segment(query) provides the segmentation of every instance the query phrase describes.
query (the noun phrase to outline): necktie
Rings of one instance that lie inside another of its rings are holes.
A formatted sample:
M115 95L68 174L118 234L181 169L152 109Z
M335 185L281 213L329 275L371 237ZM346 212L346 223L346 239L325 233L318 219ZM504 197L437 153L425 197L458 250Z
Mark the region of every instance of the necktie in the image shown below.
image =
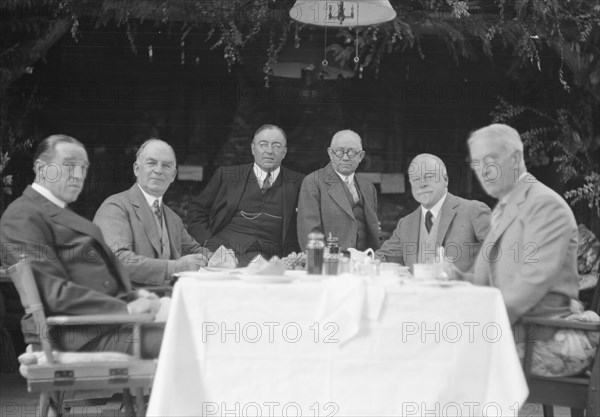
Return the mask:
M154 213L157 218L159 225L163 226L162 225L162 213L158 198L156 199L153 204L153 209Z
M492 213L491 220L491 224L492 230L496 231L498 224L503 212L504 208L506 204L502 202L499 202L495 207Z
M431 212L431 211L428 210L426 213L425 218L425 226L428 233L431 231L432 226L433 222L432 220L433 216Z
M261 188L261 192L263 195L266 191L266 190L270 188L272 184L271 181L271 172L268 172L266 177Z
M346 185L347 185L355 203L357 203L359 200L360 199L357 191L353 181L350 180L350 177L346 177L345 180Z

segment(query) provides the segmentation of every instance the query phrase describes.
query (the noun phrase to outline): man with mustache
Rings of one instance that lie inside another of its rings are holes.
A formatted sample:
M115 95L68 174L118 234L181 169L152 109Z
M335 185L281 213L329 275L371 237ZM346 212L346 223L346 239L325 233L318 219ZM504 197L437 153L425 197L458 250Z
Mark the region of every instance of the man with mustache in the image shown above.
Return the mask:
M290 170L280 165L287 152L287 139L282 129L275 125L267 124L257 129L250 147L254 160L252 164L222 167L218 168L203 192L191 200L189 210L190 232L194 238L213 252L222 245L234 251L240 266L245 266L258 254L268 259L275 255L281 257L298 250L296 231L296 210L303 174Z
M183 271L196 270L206 265L211 254L189 235L179 215L163 203L163 196L176 176L176 158L172 147L164 141L153 138L144 142L138 150L133 168L137 181L130 189L111 196L105 200L96 213L94 221L102 231L105 240L129 272L132 282L137 286L158 286L169 283L174 273Z
M457 197L448 192L448 177L445 164L439 157L429 154L420 154L413 159L409 167L408 174L413 196L421 205L415 211L399 220L398 224L393 234L376 253L382 260L401 263L411 268L416 263L426 263L436 261L438 247L445 247L445 259L451 261L459 270L466 271L471 269L481 245L489 230L491 210L483 203Z

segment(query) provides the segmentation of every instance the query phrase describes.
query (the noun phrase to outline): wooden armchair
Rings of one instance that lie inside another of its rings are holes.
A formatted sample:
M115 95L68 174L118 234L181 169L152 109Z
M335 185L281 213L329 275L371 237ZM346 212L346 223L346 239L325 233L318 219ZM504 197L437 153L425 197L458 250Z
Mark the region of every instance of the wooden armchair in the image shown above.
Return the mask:
M140 324L152 321L154 317L148 314L132 315L114 315L62 316L46 317L31 267L24 257L19 262L6 270L17 290L25 311L32 315L39 335L40 345L34 347L41 350L40 357L44 359L35 364L22 365L21 372L27 379L28 392L40 392L38 416L46 416L51 408L57 416L62 414L62 400L66 391L100 390L123 391L123 401L128 415L136 415L131 394L131 388L135 391L137 407L137 415L145 415L143 390L152 386L156 365L155 360L140 360L140 343L134 344L134 355L129 355L113 352L69 353L69 363L61 363L60 357L67 356L63 353L53 352L50 342L46 336L49 328L55 326L65 326L115 324L132 324L136 335L140 334Z
M554 417L553 406L571 407L571 417L583 416L585 412L586 417L595 417L600 415L600 349L597 349L591 373L587 372L581 375L566 377L546 377L533 375L531 371L533 343L527 343L525 355L524 368L530 392L528 402L542 404L544 417ZM589 331L600 331L600 324L585 323L560 319L528 319L524 321L528 342L538 327L548 327L574 329ZM600 281L596 286L590 309L600 314Z

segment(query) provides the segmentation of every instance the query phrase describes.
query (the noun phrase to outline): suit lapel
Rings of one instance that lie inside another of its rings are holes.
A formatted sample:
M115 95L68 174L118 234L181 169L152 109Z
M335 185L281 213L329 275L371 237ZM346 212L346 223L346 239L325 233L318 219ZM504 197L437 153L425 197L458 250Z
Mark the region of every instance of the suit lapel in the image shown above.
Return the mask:
M23 194L45 209L44 211L57 223L80 232L83 234L88 235L99 242L108 253L111 253L107 246L105 245L104 240L99 228L97 227L91 222L68 209L64 209L58 206L34 190L30 187L27 187Z
M285 242L287 232L294 212L297 195L295 189L292 185L288 178L288 172L286 168L281 167L280 175L282 176L283 206L283 219L282 242ZM288 215L289 212L292 215Z
M326 176L324 182L330 186L328 192L333 201L337 204L354 220L354 215L343 184L342 181L331 165L331 163L326 166Z
M421 216L421 208L420 206L409 215L406 222L407 226L406 239L406 243L410 244L414 242L415 246L415 251L409 251L404 260L406 265L412 265L417 262L417 257L419 245Z
M248 181L248 178L252 170L253 164L247 164L239 166L224 167L222 171L224 178L221 179L222 182L227 182L227 210L228 214L226 224L228 223L234 215L242 196ZM239 172L231 172L231 170L239 170ZM231 179L235 179L235 181L231 181Z
M156 220L154 219L154 215L138 185L134 184L129 191L129 197L137 217L139 218L150 243L159 255L162 254L161 241Z
M106 244L100 230L96 225L72 211L68 209L64 209L56 205L28 186L25 190L23 194L35 202L34 203L44 208L45 213L56 223L68 228L75 230L85 235L90 237L96 241L104 252L108 265L114 267L117 277L127 277L127 274L121 269L120 265L114 258L113 252ZM123 284L127 290L130 288L129 281L123 278Z
M163 203L163 213L167 228L167 233L168 233L171 256L172 259L177 259L181 257L181 255L178 248L175 244L175 242L179 242L181 240L179 227L178 229L177 224L176 218L177 214L171 209Z
M498 225L492 230L495 240L499 239L510 224L514 222L518 215L519 211L518 206L526 200L526 196L531 184L529 183L532 177L535 181L535 178L529 174L516 186L514 195L509 197L500 217Z
M456 208L458 205L458 199L448 192L445 200L440 211L440 216L438 228L438 232L436 242L440 247L443 243L448 230L449 226L456 214Z

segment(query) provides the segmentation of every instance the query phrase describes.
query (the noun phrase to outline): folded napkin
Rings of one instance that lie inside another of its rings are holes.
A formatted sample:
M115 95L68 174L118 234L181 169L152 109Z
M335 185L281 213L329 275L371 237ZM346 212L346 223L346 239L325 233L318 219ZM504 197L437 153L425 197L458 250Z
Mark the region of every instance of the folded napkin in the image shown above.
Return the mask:
M268 261L263 257L261 255L257 255L249 264L247 267L242 269L242 273L250 275L283 275L286 269L284 262L282 260L275 256Z
M155 322L166 322L167 320L171 304L171 298L169 297L161 297L160 300L160 307L155 317Z
M224 246L220 246L214 253L209 260L207 266L214 268L218 267L221 268L235 268L238 262L234 251L230 249L225 248Z
M345 275L330 278L324 283L325 287L317 311L315 320L323 324L330 322L336 324L338 328L337 338L340 344L344 344L358 334L363 317L373 320L378 320L385 296L385 289L380 286L367 286L364 279L358 276Z

